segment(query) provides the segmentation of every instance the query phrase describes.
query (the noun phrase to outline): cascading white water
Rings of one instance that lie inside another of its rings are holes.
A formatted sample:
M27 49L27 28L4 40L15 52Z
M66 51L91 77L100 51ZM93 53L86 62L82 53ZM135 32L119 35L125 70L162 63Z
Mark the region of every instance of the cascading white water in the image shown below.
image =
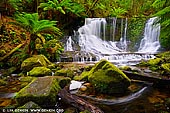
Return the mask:
M73 42L71 36L69 36L69 38L67 40L65 48L66 51L73 51L73 47L72 46Z
M157 52L157 51L160 47L159 39L160 31L160 24L156 23L155 25L154 23L158 18L156 17L152 17L154 18L150 18L147 22L145 26L144 37L141 41L140 46L138 50L138 52L145 53L150 52L148 53L153 53Z
M81 47L81 51L84 51L93 53L97 55L106 54L115 54L123 51L117 47L116 46L113 40L112 42L103 40L101 40L105 38L105 34L104 33L106 32L105 30L106 26L107 22L106 24L106 19L104 18L86 18L85 21L85 25L78 29L79 37L79 46ZM104 34L103 36L102 33Z
M79 28L76 34L78 34L78 43L80 47L80 51L87 53L91 53L95 55L97 60L104 59L106 59L112 62L127 62L131 60L132 61L138 61L142 59L149 59L154 57L154 55L142 54L136 54L127 52L128 47L127 42L127 37L128 19L121 19L118 24L118 19L116 18L109 18L110 23L108 22L106 18L86 18L85 21L85 25ZM158 38L159 38L160 29L160 25L158 24L157 23L154 27L152 22L155 22L156 18L152 18L147 21L145 28L144 38L141 41L140 47L136 53L148 53L156 52L160 46ZM66 46L68 51L69 50L73 50L74 51L72 47L71 46L72 41L70 37L69 38L67 42L68 46ZM118 31L117 27L120 27L119 31L120 35L120 36L119 41L115 41L115 37L119 35L115 33ZM81 59L81 61L86 61L83 59Z
M122 18L121 20L121 36L120 40L121 48L126 51L127 51L127 19L126 17L125 24L125 28L123 25L124 22ZM123 30L124 31L124 35L123 32ZM123 29L124 27L124 30Z

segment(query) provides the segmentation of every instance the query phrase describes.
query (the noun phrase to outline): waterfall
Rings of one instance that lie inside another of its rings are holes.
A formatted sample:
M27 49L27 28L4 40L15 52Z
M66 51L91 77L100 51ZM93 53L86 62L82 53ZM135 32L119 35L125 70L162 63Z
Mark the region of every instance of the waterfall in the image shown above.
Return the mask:
M78 37L79 41L79 45L81 49L81 51L84 51L93 53L98 55L101 54L113 54L118 53L122 50L115 46L114 41L110 42L105 40L106 34L105 35L106 31L105 32L107 24L106 21L106 19L104 18L88 18L86 19L85 20L85 25L79 28L78 31L79 36Z
M140 46L137 52L133 53L131 53L128 49L128 41L130 42L128 39L127 33L128 27L128 20L127 18L123 19L111 18L87 18L86 17L84 26L80 27L77 32L75 32L74 38L75 36L77 41L78 42L74 43L71 37L69 37L66 44L66 49L64 50L70 51L74 51L72 45L77 43L79 46L80 53L77 54L75 59L81 59L81 61L86 61L90 59L92 59L92 55L88 53L92 53L95 57L96 55L96 60L105 59L106 59L113 62L127 62L131 60L132 61L138 61L142 59L147 59L154 58L154 55L145 54L145 53L149 53L156 52L160 46L159 42L160 26L159 24L152 24L155 22L156 18L157 17L153 18L152 18L147 21L145 26L144 37L141 41ZM84 58L83 55L87 55Z
M160 24L156 23L155 22L159 19L156 17L152 17L154 18L150 18L147 22L145 26L144 37L141 41L140 46L138 50L138 52L142 52L147 53L147 52L152 53L158 52L157 51L160 47L159 39L160 31Z
M127 51L127 26L128 28L127 24L128 22L127 21L127 17L125 21L125 26L122 25L124 25L124 21L125 20L121 19L121 37L120 41L121 47L123 50ZM124 31L124 35L123 32L123 30ZM124 30L123 29L124 27Z
M72 43L73 43L71 36L69 36L69 38L67 40L65 48L66 51L73 51Z

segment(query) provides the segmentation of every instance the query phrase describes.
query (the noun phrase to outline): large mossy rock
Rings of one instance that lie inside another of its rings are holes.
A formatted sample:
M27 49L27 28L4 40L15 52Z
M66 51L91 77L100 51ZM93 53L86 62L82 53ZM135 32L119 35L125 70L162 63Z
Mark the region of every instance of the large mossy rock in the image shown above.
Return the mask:
M101 93L107 94L111 94L124 93L126 91L130 84L130 80L121 70L111 63L106 60L102 60L96 64L89 72L82 76L88 75L88 79L89 81L94 87L96 91L96 92Z
M58 80L54 77L50 76L45 76L47 77L39 77L35 79L25 87L18 92L15 97L16 101L19 106L21 106L30 101L32 101L36 103L42 107L48 108L46 107L54 106L56 104L57 100L57 95L58 91L62 88L60 88Z
M28 75L31 76L35 77L46 76L51 76L52 75L52 71L48 68L44 67L35 67L30 71L29 70Z
M62 70L57 70L54 74L54 76L63 76L73 78L74 74L74 71L70 69L60 69Z
M35 55L33 56L29 58L28 58L22 62L21 66L21 70L25 72L28 72L29 71L35 67L40 67L41 66L46 67L50 65L52 65L52 63L43 55Z

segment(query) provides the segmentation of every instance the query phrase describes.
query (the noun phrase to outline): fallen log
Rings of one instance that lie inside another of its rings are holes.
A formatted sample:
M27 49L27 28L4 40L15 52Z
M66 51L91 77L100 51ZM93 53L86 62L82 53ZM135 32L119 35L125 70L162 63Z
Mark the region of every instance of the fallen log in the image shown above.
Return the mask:
M83 99L73 94L70 94L68 90L68 87L65 87L59 91L58 96L60 96L64 102L65 102L77 108L82 111L87 110L92 113L104 113L101 109L95 106Z
M20 44L16 47L13 49L8 53L4 56L0 58L0 61L3 61L5 59L17 50L21 47L23 47L21 46L25 43L21 43L23 44Z
M160 87L169 88L170 87L169 83L170 85L170 79L168 78L162 77L164 76L157 74L159 75L154 74L154 75L151 73L134 73L130 71L122 71L131 79L139 80L146 81L154 84L153 85L153 86Z

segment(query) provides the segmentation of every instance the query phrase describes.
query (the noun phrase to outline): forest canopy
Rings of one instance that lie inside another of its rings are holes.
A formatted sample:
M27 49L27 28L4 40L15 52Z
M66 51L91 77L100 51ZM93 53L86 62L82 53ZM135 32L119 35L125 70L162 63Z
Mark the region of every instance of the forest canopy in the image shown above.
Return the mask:
M164 47L169 50L170 48L170 36L169 32L170 28L170 14L169 16L170 8L170 1L164 0L1 0L0 3L0 12L2 16L9 16L16 19L17 20L19 16L15 16L18 15L30 15L34 16L38 14L36 18L39 20L35 21L35 17L29 18L27 18L28 24L32 24L28 22L37 22L40 21L39 24L42 22L48 21L48 22L52 21L52 25L50 29L53 29L53 26L55 30L56 28L58 33L56 33L56 34L69 35L70 30L72 30L83 23L84 19L85 18L90 17L88 18L95 17L107 17L128 18L148 18L156 16L160 18L159 22L161 23L161 34L160 39L162 47ZM29 28L31 27L35 27L34 24L39 25L34 23L32 26L28 26ZM2 20L1 24L3 23L3 19L0 20ZM54 23L55 20L55 25ZM30 33L32 32L31 30Z

